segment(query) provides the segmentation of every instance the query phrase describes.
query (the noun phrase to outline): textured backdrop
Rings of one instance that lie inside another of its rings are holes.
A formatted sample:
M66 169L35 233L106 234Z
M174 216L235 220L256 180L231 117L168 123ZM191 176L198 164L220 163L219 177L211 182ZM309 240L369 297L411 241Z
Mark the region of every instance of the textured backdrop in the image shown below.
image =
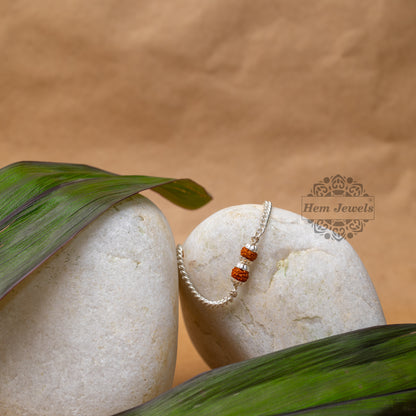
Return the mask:
M0 0L0 166L20 160L42 160L86 163L119 173L193 178L205 186L215 199L209 205L196 212L187 212L162 200L152 193L147 193L162 209L170 222L177 242L182 242L195 225L212 213L226 206L272 200L276 206L300 213L301 196L309 192L312 185L324 177L339 174L350 176L364 185L367 192L376 197L376 216L351 242L363 261L375 285L389 323L416 321L415 207L416 89L416 2L409 0L298 1L192 0L157 1L153 0L62 0ZM207 369L193 349L181 325L176 384Z

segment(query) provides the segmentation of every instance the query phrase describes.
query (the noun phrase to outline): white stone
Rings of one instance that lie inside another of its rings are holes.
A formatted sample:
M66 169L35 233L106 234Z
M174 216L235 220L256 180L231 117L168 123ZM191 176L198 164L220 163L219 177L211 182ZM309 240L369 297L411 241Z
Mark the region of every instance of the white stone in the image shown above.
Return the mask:
M142 196L134 196L112 207L92 223L20 284L0 302L0 415L5 416L100 416L111 415L140 404L156 396L171 386L176 360L178 291L175 246L171 230L164 216L154 204Z
M326 240L298 215L281 209L273 208L269 224L264 235L258 244L258 258L251 265L250 278L239 290L239 294L234 303L219 309L212 310L196 302L184 285L180 283L181 301L185 321L190 337L201 355L212 368L247 359L281 349L333 335L385 323L383 312L373 285L359 257L347 241ZM186 268L197 290L210 300L223 298L232 287L230 272L239 260L241 247L248 243L258 227L262 213L262 205L243 205L225 209L216 213L197 226L183 244Z

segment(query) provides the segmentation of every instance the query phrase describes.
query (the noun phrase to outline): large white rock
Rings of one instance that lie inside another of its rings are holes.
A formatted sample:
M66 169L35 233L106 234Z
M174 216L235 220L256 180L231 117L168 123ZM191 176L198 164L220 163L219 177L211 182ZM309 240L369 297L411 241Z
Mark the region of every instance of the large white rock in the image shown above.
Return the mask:
M234 303L216 310L211 310L195 301L185 286L180 284L181 300L185 320L190 337L201 355L212 368L261 355L284 348L352 330L386 323L385 318L372 282L358 256L347 241L327 240L314 232L311 226L298 215L281 209L273 208L269 224L258 246L258 258L252 263L249 281L239 289L239 294ZM221 210L207 219L194 229L184 244L185 265L197 289L209 299L220 299L231 290L230 272L239 260L241 247L247 243L258 227L262 212L262 205L242 205Z
M18 286L0 302L0 416L102 416L111 415L139 404L158 395L171 386L175 366L177 338L177 274L174 239L166 219L155 205L142 196L135 196L118 204L104 213Z

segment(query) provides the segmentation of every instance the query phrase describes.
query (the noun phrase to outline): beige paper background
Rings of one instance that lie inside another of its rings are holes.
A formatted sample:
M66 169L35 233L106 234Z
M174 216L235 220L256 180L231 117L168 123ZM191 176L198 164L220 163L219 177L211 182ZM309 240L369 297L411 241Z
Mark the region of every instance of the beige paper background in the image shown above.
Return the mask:
M301 196L306 194L314 183L329 175L348 175L362 183L368 193L376 197L376 215L361 234L350 240L373 279L389 324L416 321L415 236L416 25L416 2L410 0L290 1L174 0L170 1L70 0L54 1L0 0L0 166L20 160L41 160L85 163L119 173L191 178L204 185L215 199L199 211L185 211L148 192L148 196L160 206L171 224L177 242L182 242L194 226L215 211L230 205L261 202L269 198L276 206L299 213ZM193 348L181 322L178 360L175 385L207 369Z

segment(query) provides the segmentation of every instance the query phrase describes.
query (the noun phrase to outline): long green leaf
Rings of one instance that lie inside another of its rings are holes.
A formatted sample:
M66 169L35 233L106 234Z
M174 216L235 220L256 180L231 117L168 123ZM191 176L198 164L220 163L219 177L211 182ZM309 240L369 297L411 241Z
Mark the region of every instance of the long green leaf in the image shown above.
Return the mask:
M390 325L364 329L327 338L207 372L134 409L123 412L117 416L243 416L330 415L343 416L358 415L362 416L387 415L416 415L416 324Z
M0 298L96 217L116 203L143 190L152 189L179 206L190 209L196 209L207 203L212 198L201 186L189 179L177 179L145 176L121 176L85 165L37 162L19 162L0 169Z

